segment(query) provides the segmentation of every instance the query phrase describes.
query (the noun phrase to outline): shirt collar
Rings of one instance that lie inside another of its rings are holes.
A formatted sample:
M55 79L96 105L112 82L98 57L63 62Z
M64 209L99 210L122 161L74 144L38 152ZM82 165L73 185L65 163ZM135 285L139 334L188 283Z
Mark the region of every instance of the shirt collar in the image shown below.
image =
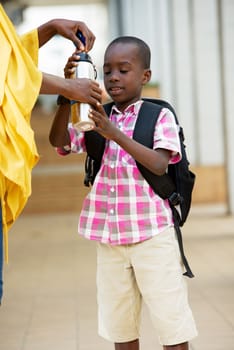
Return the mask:
M111 114L115 112L115 113L119 114L123 114L128 113L135 114L137 115L141 106L143 102L143 100L139 100L134 103L126 107L124 111L123 112L119 111L120 110L116 107L115 103L113 106L111 112Z

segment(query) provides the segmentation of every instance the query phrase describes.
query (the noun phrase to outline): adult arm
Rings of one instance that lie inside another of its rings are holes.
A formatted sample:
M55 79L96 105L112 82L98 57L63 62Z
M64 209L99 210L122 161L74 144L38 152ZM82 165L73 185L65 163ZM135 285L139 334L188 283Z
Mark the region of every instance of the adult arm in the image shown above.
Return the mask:
M101 103L102 91L99 85L96 81L84 78L76 79L67 79L49 74L47 73L43 73L42 86L41 84L40 94L60 94L66 97L71 100L76 100L82 102L88 103L94 105L99 101Z
M92 32L86 25L84 22L64 19L54 19L45 23L38 27L38 31L39 47L43 46L46 42L50 40L53 36L57 34L62 36L72 41L76 46L80 50L90 51L92 48L95 40L95 36ZM84 47L83 43L77 38L76 34L79 29L85 38L86 43Z

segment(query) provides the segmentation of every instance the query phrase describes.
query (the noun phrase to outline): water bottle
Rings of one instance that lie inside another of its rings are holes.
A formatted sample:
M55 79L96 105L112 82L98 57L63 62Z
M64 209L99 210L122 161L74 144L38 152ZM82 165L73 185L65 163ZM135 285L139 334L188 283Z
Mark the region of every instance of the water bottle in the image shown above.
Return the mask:
M73 126L80 131L88 131L93 129L94 123L88 116L91 106L87 103L81 103L77 101L72 101L71 104L71 117ZM94 80L96 79L96 70L91 58L89 54L85 52L80 52L79 54L80 58L78 61L78 65L74 74L73 78L86 78Z

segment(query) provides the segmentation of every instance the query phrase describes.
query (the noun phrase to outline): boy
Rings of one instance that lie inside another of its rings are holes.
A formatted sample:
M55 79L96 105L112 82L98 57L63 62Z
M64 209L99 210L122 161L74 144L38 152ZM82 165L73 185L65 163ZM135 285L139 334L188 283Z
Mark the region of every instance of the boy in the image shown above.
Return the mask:
M98 103L92 109L89 116L95 121L95 130L106 138L106 144L101 166L91 190L84 202L79 221L79 233L90 240L97 241L97 283L99 326L100 335L115 343L115 350L139 350L139 331L141 304L143 299L150 310L153 323L158 332L163 349L187 350L189 340L196 336L196 328L187 299L187 293L180 260L180 255L174 231L172 213L167 200L162 200L150 187L141 175L136 165L136 160L156 174L161 176L166 170L169 163L180 161L180 146L174 117L168 109L162 109L155 128L154 147L150 149L136 142L132 137L137 116L142 103L141 96L142 88L151 78L150 61L150 49L146 43L136 37L120 37L111 42L106 50L104 60L104 82L107 92L114 101L114 105L108 119L102 106ZM71 124L67 127L70 105L62 105L57 112L51 129L50 140L53 146L58 147L59 154L67 154L71 152L85 152L84 133L76 131ZM75 64L73 55L69 60L65 69L67 76L72 73Z

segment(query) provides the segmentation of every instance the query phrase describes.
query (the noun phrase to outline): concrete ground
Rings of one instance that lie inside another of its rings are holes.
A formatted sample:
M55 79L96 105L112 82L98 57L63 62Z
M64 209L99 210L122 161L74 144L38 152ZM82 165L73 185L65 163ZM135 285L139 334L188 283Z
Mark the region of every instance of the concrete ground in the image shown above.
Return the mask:
M0 350L102 350L114 349L112 344L102 339L97 335L95 278L95 248L94 244L79 237L77 233L77 214L55 213L41 215L31 214L23 214L14 225L9 234L9 262L4 268L4 296L2 305L0 309ZM194 207L191 215L183 230L186 252L195 275L195 279L188 279L191 305L196 319L199 332L199 336L191 342L190 349L195 350L234 350L234 218L224 216L220 210L209 210L205 207ZM146 309L143 309L141 348L147 350L156 350L161 348L158 344L156 333L153 329Z

